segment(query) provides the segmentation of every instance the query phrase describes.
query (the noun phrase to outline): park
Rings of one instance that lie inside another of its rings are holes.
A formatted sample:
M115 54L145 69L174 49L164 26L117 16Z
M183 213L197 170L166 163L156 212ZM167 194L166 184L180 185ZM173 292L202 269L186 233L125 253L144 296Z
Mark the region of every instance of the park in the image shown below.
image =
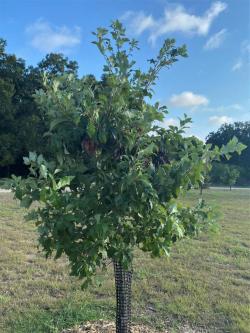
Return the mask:
M153 15L148 16L143 12L127 11L104 26L95 27L88 42L89 63L73 60L68 55L73 54L84 40L80 26L71 28L53 25L41 18L25 28L27 61L8 50L13 39L0 37L0 318L0 331L6 333L207 333L217 332L248 333L250 328L249 297L250 247L250 145L249 96L243 85L241 91L233 80L227 82L228 93L235 84L234 94L226 94L231 103L227 106L216 106L214 78L207 71L205 83L211 97L193 92L188 87L198 87L196 78L187 78L187 71L191 69L189 57L195 57L193 64L201 68L193 51L194 44L188 39L208 36L201 49L208 65L211 58L206 56L229 42L230 35L225 28L211 36L208 32L219 15L231 15L228 4L220 1L214 2L201 14L203 7L196 6L197 14L191 14L194 8L184 7L184 3L167 5L159 24ZM244 39L241 43L240 60L231 67L231 76L238 72L238 81L250 82L242 67L249 68L250 43ZM170 78L169 86L175 89L165 97L163 91L165 76ZM38 51L39 59L28 53L29 48ZM184 84L186 88L179 94L176 89ZM183 81L173 79L176 75L187 79ZM195 72L199 76L203 76L203 70ZM149 39L142 39L146 31Z

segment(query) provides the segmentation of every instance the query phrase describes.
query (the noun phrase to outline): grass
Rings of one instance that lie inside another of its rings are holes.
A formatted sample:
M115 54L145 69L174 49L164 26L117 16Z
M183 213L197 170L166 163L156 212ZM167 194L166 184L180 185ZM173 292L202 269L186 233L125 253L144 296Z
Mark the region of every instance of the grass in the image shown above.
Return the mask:
M250 283L250 190L240 190L226 191L220 190L207 190L203 192L208 202L221 209L220 230L217 234L203 235L196 239L181 241L174 249L170 258L154 260L139 251L136 256L133 289L133 306L134 322L150 325L160 331L167 328L171 333L180 332L183 327L193 328L199 332L220 332L245 333L250 332L250 299L249 295ZM107 272L99 274L95 285L84 291L80 290L80 281L68 275L67 261L63 258L57 261L45 260L43 256L37 249L35 228L32 223L23 222L24 209L19 208L18 203L12 200L12 195L8 193L0 193L0 333L57 333L62 329L87 320L110 319L114 317L115 310L114 285L111 266ZM192 191L185 200L192 202L198 198L198 192Z
M9 189L9 185L8 184L9 178L0 178L0 189Z

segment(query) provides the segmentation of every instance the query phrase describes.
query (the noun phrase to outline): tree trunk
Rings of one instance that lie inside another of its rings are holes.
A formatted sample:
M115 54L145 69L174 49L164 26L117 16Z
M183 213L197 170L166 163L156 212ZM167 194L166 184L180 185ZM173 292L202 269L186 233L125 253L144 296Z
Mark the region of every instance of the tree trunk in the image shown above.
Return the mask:
M132 274L132 270L130 271L124 269L120 262L114 261L115 284L116 288L116 333L131 333L131 296Z

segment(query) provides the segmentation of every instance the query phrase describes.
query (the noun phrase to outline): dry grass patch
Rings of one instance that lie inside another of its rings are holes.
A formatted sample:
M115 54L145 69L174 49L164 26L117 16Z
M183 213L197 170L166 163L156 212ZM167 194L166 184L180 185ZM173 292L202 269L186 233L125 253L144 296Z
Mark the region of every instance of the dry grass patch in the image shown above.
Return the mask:
M211 204L221 207L220 232L213 235L201 235L198 239L181 241L173 250L172 256L168 259L152 259L143 253L137 252L135 261L133 291L133 323L143 325L157 332L167 331L171 333L188 332L212 332L250 333L250 318L249 298L250 283L250 191L244 190L223 191L207 190L204 195ZM80 281L68 275L67 259L63 258L58 261L47 260L38 252L34 225L23 220L24 210L19 208L18 203L12 200L12 195L8 193L0 193L0 333L59 333L64 329L103 319L109 321L114 319L115 307L113 273L112 266L105 272L99 274L95 283L92 287L84 291L80 289ZM191 202L197 199L198 193L193 190L185 200Z
M61 333L116 333L115 322L105 321L102 320L94 323L88 322L87 323L83 325L79 325L73 328L67 329L62 331ZM131 333L157 333L156 331L143 325L133 325L131 331ZM167 333L167 331L163 332Z

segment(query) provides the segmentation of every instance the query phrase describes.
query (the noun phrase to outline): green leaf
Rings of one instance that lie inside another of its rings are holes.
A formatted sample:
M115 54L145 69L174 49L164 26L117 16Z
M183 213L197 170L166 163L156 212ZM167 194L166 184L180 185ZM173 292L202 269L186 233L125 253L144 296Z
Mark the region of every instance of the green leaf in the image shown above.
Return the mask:
M234 136L226 145L222 145L221 151L220 149L221 154L225 155L228 160L230 158L232 153L237 152L239 155L246 147L246 146L238 141L238 139Z
M66 176L62 178L61 178L57 184L57 189L60 189L66 186L70 185L71 181L76 177L74 176Z
M145 157L151 155L156 151L157 151L157 146L153 143L151 143L147 146L149 147L147 147L142 150L138 152L138 157L140 158Z
M39 165L43 163L42 162L44 161L43 155L40 154L37 159L37 162Z
M169 209L169 213L172 214L176 214L178 211L177 205L178 204L174 203L170 205L168 211Z
M178 238L183 238L184 236L184 230L182 226L181 227L177 221L173 224L173 228L174 232Z
M53 88L54 92L57 92L60 85L60 82L58 80L54 79L53 82Z
M100 214L96 214L95 217L95 218L98 224L100 221L101 214L100 216Z
M94 134L95 136L96 131L95 124L94 126L93 122L89 122L87 128L87 132L89 137L92 138L93 138Z
M102 132L101 130L98 134L98 137L101 143L104 144L107 142L107 136L106 131L105 133L103 129Z
M23 193L20 187L17 187L15 193L15 198L17 198L19 200L23 199L22 198Z
M26 196L21 200L20 205L20 206L25 208L29 208L32 202L32 199L30 197Z
M46 179L47 177L48 171L46 166L42 164L39 169L41 176Z
M26 165L30 165L30 161L28 157L23 157L24 164Z
M38 155L34 152L29 152L29 160L33 162L36 162L37 156Z
M60 124L64 122L67 122L68 120L69 119L61 118L57 118L53 120L52 120L50 124L50 131L51 131Z
M57 155L56 153L56 157L59 164L61 167L63 164L63 156L61 152L60 151Z

